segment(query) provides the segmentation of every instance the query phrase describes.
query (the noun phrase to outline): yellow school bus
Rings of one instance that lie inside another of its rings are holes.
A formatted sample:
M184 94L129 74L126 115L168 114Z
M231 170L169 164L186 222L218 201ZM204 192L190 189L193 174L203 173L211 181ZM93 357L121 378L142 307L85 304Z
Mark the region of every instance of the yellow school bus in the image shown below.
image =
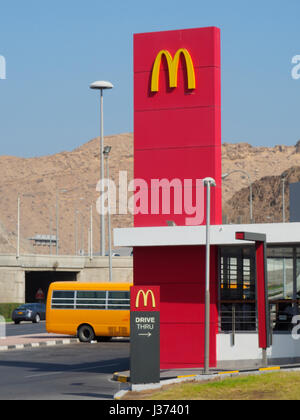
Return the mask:
M133 285L126 283L89 283L67 282L53 282L49 288L47 299L46 314L46 330L50 333L54 333L72 335L76 335L81 342L89 342L95 340L106 341L113 337L119 336L127 338L130 334L130 287Z

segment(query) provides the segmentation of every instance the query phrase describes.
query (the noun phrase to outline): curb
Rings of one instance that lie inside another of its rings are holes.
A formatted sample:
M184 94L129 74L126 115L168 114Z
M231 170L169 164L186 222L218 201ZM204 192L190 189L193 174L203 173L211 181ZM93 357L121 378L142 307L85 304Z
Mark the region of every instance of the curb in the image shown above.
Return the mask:
M120 399L130 391L138 392L146 390L155 390L167 385L196 380L197 381L201 381L214 380L218 378L224 377L230 377L242 375L260 374L274 372L282 370L286 370L291 371L300 369L300 365L299 364L295 365L273 366L272 367L229 371L212 372L211 374L207 375L198 374L174 376L172 377L161 378L160 382L155 384L146 384L136 385L130 384L130 376L123 373L114 372L112 379L121 383L125 384L126 389L121 390L114 395L114 399L116 400Z
M0 351L18 350L30 348L47 347L59 345L65 345L70 344L77 343L80 341L76 338L71 339L51 340L48 341L31 343L19 344L3 346L0 346Z
M204 375L197 373L198 374L180 375L161 378L161 382L164 382L168 380L185 379L191 379L201 377L216 377L224 375L231 375L244 373L267 372L277 371L287 369L295 369L300 368L300 364L294 365L274 366L263 368L258 368L228 371L224 371L212 372L208 375ZM113 375L112 379L119 382L124 383L130 383L130 376L123 373L115 372Z
M123 383L129 383L130 381L130 376L124 375L126 374L121 374L117 372L116 371L113 375L112 380Z

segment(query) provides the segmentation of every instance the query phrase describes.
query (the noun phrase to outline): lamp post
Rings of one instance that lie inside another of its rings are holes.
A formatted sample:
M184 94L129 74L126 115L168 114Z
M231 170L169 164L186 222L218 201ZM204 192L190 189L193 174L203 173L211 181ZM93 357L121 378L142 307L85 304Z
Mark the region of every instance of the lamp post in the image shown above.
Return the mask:
M64 193L68 191L69 190L63 189L59 189L57 190L56 191L56 255L60 254L59 253L59 194L60 192Z
M16 254L16 258L19 259L20 257L20 240L21 222L21 197L31 197L34 195L30 194L22 194L18 193L17 202L17 241Z
M89 236L90 244L90 260L94 259L93 258L93 207L91 204L90 209L90 238Z
M110 205L110 199L109 178L109 154L111 150L111 146L106 146L104 149L103 153L106 161L106 168L107 172L106 175L108 182L108 235L109 255L109 281L112 282L112 255L111 234L111 226Z
M284 223L286 222L285 211L285 186L286 178L282 177L281 179L282 183L282 222Z
M49 231L50 235L49 244L49 254L52 255L52 220L51 207L49 210Z
M100 207L101 211L100 220L100 255L105 256L105 228L104 213L103 190L104 168L103 154L104 150L104 134L103 111L103 90L112 89L113 85L107 81L96 81L91 84L89 88L100 91L100 170L101 186Z
M78 223L78 214L81 214L77 207L76 209L75 207L75 255L79 255L78 248L79 250L79 246L78 234L79 230ZM79 200L80 201L82 202L85 199L82 197L80 197ZM77 205L78 207L78 202Z
M75 251L76 255L80 255L80 256L84 255L84 218L82 212L76 209L75 214ZM78 219L78 215L80 215L80 225L79 227ZM80 233L79 231L80 228Z
M234 173L241 173L245 174L248 178L249 182L250 196L250 222L252 225L253 221L253 198L252 185L252 181L249 173L243 170L234 170L230 172L223 174L222 177L223 180L227 178L229 176Z
M78 253L78 211L79 210L75 209L75 254L77 257Z
M17 203L17 247L16 258L19 259L20 255L20 194L18 194Z
M208 177L203 180L204 185L207 190L206 218L206 253L205 286L205 341L204 364L204 374L209 374L209 364L210 342L210 226L211 194L211 187L215 187L217 182L212 178Z

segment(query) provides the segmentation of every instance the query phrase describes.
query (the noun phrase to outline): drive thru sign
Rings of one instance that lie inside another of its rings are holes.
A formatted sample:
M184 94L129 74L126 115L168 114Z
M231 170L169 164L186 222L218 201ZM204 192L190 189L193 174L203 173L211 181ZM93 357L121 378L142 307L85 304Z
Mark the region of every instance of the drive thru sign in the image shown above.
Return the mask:
M137 287L133 286L131 289L131 339L130 362L130 380L132 384L152 383L160 382L160 293L160 287Z

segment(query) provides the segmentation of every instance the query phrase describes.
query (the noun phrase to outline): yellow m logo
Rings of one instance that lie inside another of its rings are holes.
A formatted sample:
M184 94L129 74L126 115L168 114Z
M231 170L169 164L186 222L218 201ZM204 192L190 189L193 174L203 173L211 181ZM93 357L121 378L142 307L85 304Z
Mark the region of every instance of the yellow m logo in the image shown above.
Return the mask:
M164 56L167 60L169 75L169 84L170 88L176 88L178 81L178 70L179 62L181 54L183 54L186 63L188 84L188 89L196 89L195 72L193 63L190 53L185 49L179 49L173 58L169 51L165 50L161 50L158 54L155 60L153 68L151 86L151 92L159 92L159 77L162 57Z
M143 300L144 306L145 308L147 306L148 298L149 294L151 296L152 300L152 307L155 308L156 306L155 298L153 293L152 290L148 290L147 292L140 290L137 295L136 300L136 308L140 307L139 302L141 294L143 296Z

